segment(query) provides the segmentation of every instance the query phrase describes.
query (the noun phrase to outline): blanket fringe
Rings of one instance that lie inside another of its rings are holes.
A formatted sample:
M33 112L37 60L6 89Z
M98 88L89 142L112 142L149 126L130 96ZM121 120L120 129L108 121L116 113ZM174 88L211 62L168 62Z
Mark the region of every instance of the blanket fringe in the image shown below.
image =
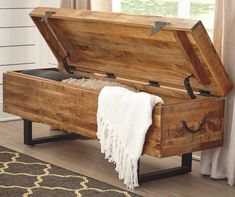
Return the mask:
M134 161L125 149L125 145L121 143L120 139L119 139L117 133L115 136L115 132L112 132L112 130L107 123L104 122L102 117L101 117L98 112L97 116L97 120L99 123L98 125L97 136L100 141L101 147L101 152L105 154L105 159L108 159L108 161L116 164L116 168L115 169L119 174L119 180L124 180L124 184L130 189L134 189L134 188L139 186L138 181L138 161Z

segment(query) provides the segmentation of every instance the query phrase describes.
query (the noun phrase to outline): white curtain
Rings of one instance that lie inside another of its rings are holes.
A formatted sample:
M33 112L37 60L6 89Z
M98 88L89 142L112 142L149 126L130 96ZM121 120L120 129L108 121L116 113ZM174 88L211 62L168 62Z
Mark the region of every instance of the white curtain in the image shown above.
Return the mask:
M90 0L61 0L61 7L64 8L76 8L90 10Z
M102 11L112 11L112 0L61 0L61 7L66 8L76 8L89 10Z
M201 174L209 175L213 178L220 179L227 178L230 185L235 185L235 87L227 98L226 101L225 127L225 136L224 147L206 151L202 151L201 164ZM216 0L215 18L214 33L214 42L217 52L218 52L233 83L235 85L235 0Z

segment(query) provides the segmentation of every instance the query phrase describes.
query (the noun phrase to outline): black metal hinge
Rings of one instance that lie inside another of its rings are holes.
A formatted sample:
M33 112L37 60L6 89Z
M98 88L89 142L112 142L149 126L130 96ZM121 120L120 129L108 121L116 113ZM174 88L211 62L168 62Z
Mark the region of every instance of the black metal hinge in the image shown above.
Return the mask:
M200 94L198 95L208 97L212 96L209 91L201 90L199 90Z
M52 16L54 14L56 14L56 12L50 11L46 11L44 15L41 19L40 22L48 22L48 18Z
M106 72L107 77L113 79L117 78L116 77L114 73Z
M66 55L62 60L62 63L66 71L70 74L74 74L75 68L74 66L68 64L67 59L69 56L70 55Z
M191 75L187 77L184 79L184 85L188 94L189 95L191 99L196 99L196 96L195 96L192 88L190 82L190 78L194 75Z
M188 76L186 79L185 77L184 83L185 89L186 87L187 92L191 99L196 99L196 97L191 86L190 81L190 77L194 76L192 75ZM203 90L199 90L199 94L198 95L206 97L213 97L209 91Z
M160 83L156 81L149 81L149 86L160 87Z
M156 21L155 24L155 26L150 33L151 36L156 34L157 33L161 31L159 30L163 29L161 28L167 25L169 25L169 23L160 21Z

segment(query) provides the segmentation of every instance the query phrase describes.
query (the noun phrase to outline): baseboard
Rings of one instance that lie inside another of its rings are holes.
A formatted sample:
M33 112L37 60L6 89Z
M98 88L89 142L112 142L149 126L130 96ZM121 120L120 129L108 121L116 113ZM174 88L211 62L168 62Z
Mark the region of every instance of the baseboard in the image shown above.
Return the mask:
M3 112L3 101L4 100L0 99L0 122L12 121L16 120L20 120L21 118L18 116L16 116Z
M200 162L201 160L201 151L197 151L199 152L194 152L192 156L192 158L195 162L196 161Z

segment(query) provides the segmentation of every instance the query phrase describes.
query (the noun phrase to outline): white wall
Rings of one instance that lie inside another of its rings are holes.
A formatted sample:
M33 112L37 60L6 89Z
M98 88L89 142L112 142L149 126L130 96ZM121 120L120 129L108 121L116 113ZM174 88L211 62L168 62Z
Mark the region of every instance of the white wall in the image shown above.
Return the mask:
M0 0L0 121L4 121L11 120L19 118L18 117L13 116L2 111L2 73L11 70L22 70L26 69L48 67L55 66L57 62L56 61L43 39L36 28L34 24L28 15L34 8L38 6L53 7L60 7L60 0L50 0L52 1L44 0Z
M55 67L57 65L57 61L56 59L50 50L43 38L39 33L38 39L37 41L39 45L37 53L38 53L37 57L39 58L38 61L41 67ZM50 7L60 7L60 0L39 0L39 6Z

